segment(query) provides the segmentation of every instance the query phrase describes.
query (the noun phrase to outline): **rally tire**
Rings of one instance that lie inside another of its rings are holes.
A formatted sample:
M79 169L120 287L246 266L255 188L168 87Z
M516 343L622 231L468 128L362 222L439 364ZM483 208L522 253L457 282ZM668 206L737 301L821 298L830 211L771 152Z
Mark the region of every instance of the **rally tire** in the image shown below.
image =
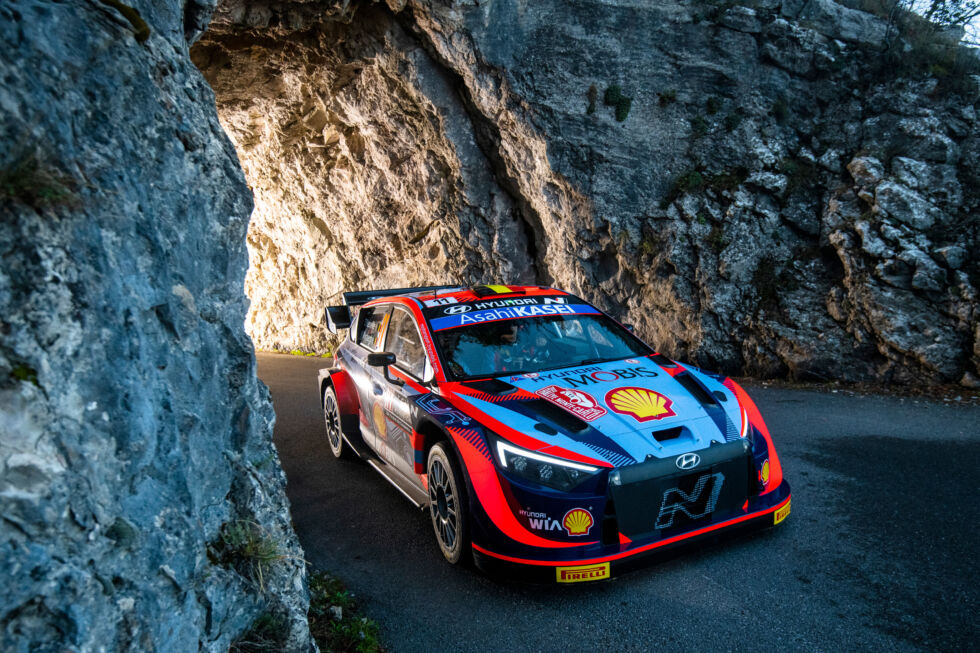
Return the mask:
M451 564L458 564L465 561L470 552L469 531L466 491L464 479L449 443L441 442L433 446L428 454L427 471L429 502L429 512L437 542L446 560Z
M328 385L325 390L323 400L323 408L328 445L334 457L340 459L349 459L354 457L350 446L344 441L339 408L336 394L332 386Z

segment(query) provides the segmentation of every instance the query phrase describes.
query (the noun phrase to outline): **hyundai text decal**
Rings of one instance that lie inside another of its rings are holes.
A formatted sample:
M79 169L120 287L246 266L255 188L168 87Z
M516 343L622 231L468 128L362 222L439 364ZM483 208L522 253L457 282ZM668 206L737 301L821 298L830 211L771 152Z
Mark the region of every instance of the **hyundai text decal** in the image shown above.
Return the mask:
M704 517L714 511L719 496L724 482L724 476L720 472L701 476L690 493L686 493L679 488L671 488L664 492L660 509L656 522L656 529L662 529L669 528L674 522L675 517L679 512L685 514L689 519L694 520Z
M599 314L599 310L584 304L553 304L549 305L536 305L514 306L471 312L463 312L459 314L453 314L431 320L432 329L436 331L456 327L517 318L554 315ZM442 310L447 311L457 308L461 308L466 305L456 305Z

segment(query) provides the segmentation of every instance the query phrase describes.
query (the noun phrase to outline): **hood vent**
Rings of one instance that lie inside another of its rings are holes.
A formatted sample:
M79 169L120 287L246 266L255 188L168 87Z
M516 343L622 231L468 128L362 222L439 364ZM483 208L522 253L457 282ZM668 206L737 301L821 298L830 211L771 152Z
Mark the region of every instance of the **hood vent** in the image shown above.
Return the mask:
M535 415L548 421L562 429L574 432L582 432L590 427L587 423L574 415L544 399L532 399L521 403L525 406Z
M676 439L681 435L683 428L681 427L667 429L653 432L652 435L657 441L662 443L668 441Z
M674 376L674 380L681 384L698 402L704 406L714 406L718 405L717 399L704 388L694 377L684 371Z
M466 387L489 394L496 395L508 394L514 392L517 388L510 384L495 378L466 383Z

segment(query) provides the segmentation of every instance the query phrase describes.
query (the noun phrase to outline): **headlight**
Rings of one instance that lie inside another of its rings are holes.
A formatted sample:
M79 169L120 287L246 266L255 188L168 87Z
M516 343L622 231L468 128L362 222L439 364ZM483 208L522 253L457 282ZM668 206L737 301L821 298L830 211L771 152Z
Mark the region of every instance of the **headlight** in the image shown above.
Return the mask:
M501 466L511 474L526 480L567 492L598 472L600 468L544 455L517 447L502 440L497 440L497 450Z

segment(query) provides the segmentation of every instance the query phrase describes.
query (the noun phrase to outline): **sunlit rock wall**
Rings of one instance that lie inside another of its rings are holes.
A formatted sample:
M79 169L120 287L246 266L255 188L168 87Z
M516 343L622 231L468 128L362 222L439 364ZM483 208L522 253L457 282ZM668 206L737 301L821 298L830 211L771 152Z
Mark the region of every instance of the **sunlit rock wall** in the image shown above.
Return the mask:
M271 440L273 415L267 391L256 379L252 346L242 328L248 303L242 289L246 267L245 235L252 202L232 147L218 123L211 90L188 58L188 43L206 23L211 8L192 2L138 2L136 15L99 2L72 0L56 3L29 0L0 5L0 316L0 648L11 652L66 651L225 651L264 612L279 615L290 651L309 648L302 556L290 524L282 472ZM228 527L274 542L276 561L267 561L261 583L249 558L235 555Z
M461 2L412 0L386 3L301 4L236 3L194 56L216 90L220 117L236 144L258 204L250 233L249 332L261 348L323 348L320 310L342 290L448 281L536 281L576 291L628 322L665 353L729 372L794 378L976 383L980 334L976 326L978 161L977 78L926 60L886 19L828 0L727 3L566 0ZM909 51L897 65L881 53L894 44Z

